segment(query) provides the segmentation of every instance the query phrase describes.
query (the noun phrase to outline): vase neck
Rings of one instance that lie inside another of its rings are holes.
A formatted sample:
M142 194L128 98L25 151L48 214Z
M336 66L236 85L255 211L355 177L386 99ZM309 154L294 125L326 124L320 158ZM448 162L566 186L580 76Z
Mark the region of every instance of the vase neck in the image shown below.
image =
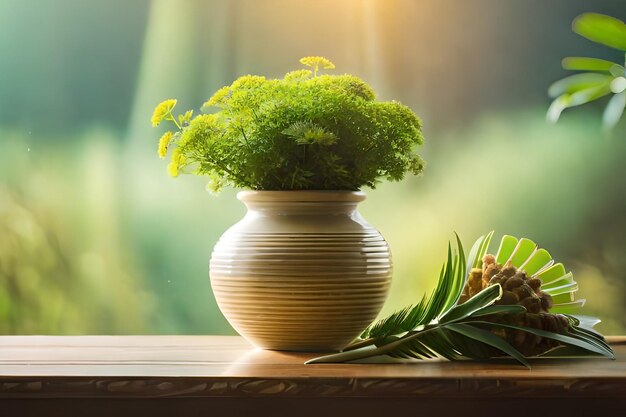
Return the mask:
M280 215L350 215L356 212L358 203L362 201L366 198L365 194L361 192L341 191L246 191L238 193L237 197L245 204L249 211L261 212L269 215L273 214Z

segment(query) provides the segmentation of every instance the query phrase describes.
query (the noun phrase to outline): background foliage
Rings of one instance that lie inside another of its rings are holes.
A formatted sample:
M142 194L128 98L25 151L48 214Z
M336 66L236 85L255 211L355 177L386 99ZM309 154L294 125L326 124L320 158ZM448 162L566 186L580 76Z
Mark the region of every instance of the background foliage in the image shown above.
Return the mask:
M184 8L167 0L99 3L74 0L26 2L7 0L0 3L0 183L0 331L4 333L233 333L212 300L207 270L211 248L221 233L245 212L230 190L210 199L201 178L170 179L154 151L154 133L148 121L153 106L165 97L180 97L180 108L198 108L214 90L247 73L280 76L305 54L328 56L340 69L363 77L385 100L396 99L410 106L424 120L423 158L428 161L423 177L378 186L362 205L362 214L386 236L394 253L395 271L391 294L384 313L412 303L433 287L450 233L456 229L466 246L487 229L531 238L572 269L587 303L586 313L604 318L600 330L609 334L626 333L625 280L626 186L623 180L626 130L623 119L608 139L600 127L605 100L565 112L557 125L546 124L547 86L568 73L558 66L563 56L592 56L621 62L623 55L580 38L570 30L572 18L591 9L626 19L624 1L523 1L477 0L452 2L395 0L297 1L187 1Z

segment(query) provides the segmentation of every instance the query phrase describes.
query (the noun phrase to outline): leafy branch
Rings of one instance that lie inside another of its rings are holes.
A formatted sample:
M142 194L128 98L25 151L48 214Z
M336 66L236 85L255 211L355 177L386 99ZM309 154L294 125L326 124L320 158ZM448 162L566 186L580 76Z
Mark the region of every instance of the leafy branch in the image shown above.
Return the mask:
M450 360L467 359L477 359L484 360L496 357L508 356L529 367L527 356L523 354L505 337L507 333L527 334L533 337L552 341L552 348L541 354L554 356L560 353L600 355L613 358L613 353L600 334L591 329L597 321L565 315L553 315L559 329L555 331L520 324L519 318L527 315L527 309L520 304L495 305L503 296L503 287L499 284L489 285L465 302L458 304L468 281L469 271L481 266L493 234L492 232L475 241L466 261L461 242L457 235L457 250L453 251L449 244L447 258L442 267L437 288L428 296L424 296L416 305L407 307L372 325L362 334L361 338L340 352L312 359L306 364L348 362L384 355L407 359L423 359L439 357ZM560 268L554 268L553 262L545 250L535 248L528 253L529 240L504 236L497 257L506 258L507 265L516 262L537 274L553 271L544 276L557 281ZM510 251L511 239L515 239L515 247Z
M550 97L554 99L547 113L547 119L555 123L565 109L594 101L611 94L613 94L606 107L603 116L603 124L606 129L611 129L618 123L626 106L626 53L623 64L597 58L579 57L567 57L562 60L562 67L567 70L585 71L562 79L552 84L547 91ZM621 51L626 51L626 24L621 20L605 15L593 13L585 13L576 18L572 24L573 31L590 40Z

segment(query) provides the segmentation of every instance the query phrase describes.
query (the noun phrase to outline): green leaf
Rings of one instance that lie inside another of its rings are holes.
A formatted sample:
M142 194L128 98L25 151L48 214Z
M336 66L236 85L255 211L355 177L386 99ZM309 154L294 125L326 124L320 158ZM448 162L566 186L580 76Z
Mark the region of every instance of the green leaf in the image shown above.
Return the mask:
M570 303L576 301L575 299L574 292L578 290L577 289L566 292L561 292L560 294L552 296L552 300L554 305L562 305L566 303Z
M570 100L570 94L563 94L552 101L552 102L547 112L546 117L547 121L552 123L556 123L560 117L561 113L569 106Z
M579 310L579 309L585 305L586 299L581 299L572 302L555 304L551 308L551 312L555 313L566 314L572 314Z
M482 261L485 254L490 244L494 232L492 229L485 237L482 241L477 252L473 265L473 268L480 268L482 265Z
M509 260L514 267L519 268L534 252L537 246L534 242L529 239L525 238L521 238L518 243L514 251Z
M583 325L578 325L574 324L578 321L577 317L573 316L566 316L571 323L571 331L577 334L582 334L586 336L591 338L601 345L606 349L612 352L613 350L609 344L606 341L602 335L591 328L586 327ZM594 317L587 317L590 319L594 319L599 320Z
M603 59L583 57L567 57L562 60L562 68L570 70L597 71L602 72L612 72L613 69L620 71L623 75L624 71L624 67L616 63Z
M577 321L576 325L589 330L593 330L594 326L595 326L601 322L601 320L595 317L583 315L572 315L567 317L573 319Z
M613 352L597 346L584 340L578 338L533 328L501 323L496 323L481 321L476 321L472 324L488 326L487 327L491 328L495 326L519 330L549 339L555 340L566 345L576 346L598 354L612 358L614 358Z
M492 305L479 310L478 310L471 314L472 318L480 317L488 315L497 314L519 314L527 312L526 308L520 305Z
M513 236L505 235L501 238L501 242L497 253L496 258L497 263L504 265L511 255L515 249L519 240Z
M543 291L552 296L561 295L559 294L569 293L573 292L578 291L578 284L575 282L571 282L563 285L558 286L547 289L542 288Z
M378 322L364 331L361 337L363 338L370 337L381 337L389 335L401 329L410 312L415 308L413 306L409 306L401 310L395 312L385 319ZM424 302L424 298L422 298L420 305Z
M374 357L383 354L379 352L381 348L371 345L358 349L336 353L313 358L305 362L305 365L311 364L328 363L340 363L353 361L366 358Z
M604 111L603 116L603 125L605 129L611 129L615 127L619 121L623 113L626 106L626 91L622 91L622 92L613 96L609 101Z
M569 272L557 278L546 280L544 280L542 274L537 275L542 281L542 290L546 291L550 289L573 283L575 282L573 278L573 273ZM555 272L561 272L560 267L557 271L556 269ZM564 272L564 268L561 264L557 264L562 267Z
M553 281L566 275L566 271L562 263L557 263L546 269L537 274L537 277L540 278L543 284L541 289L545 288L545 286Z
M568 333L573 337L576 337L580 339L596 345L599 348L608 351L612 353L612 349L606 342L603 337L597 337L600 335L575 327L571 327Z
M538 248L522 265L521 264L519 269L523 270L529 275L533 275L539 271L549 266L554 262L551 256L548 251L542 248Z
M448 246L447 259L442 268L437 286L430 296L423 296L420 302L416 305L407 307L394 313L388 317L375 323L362 333L361 338L381 338L390 335L410 331L427 324L440 317L454 307L460 297L466 282L465 258L461 240L456 235L457 245L457 252L453 253L450 243Z
M468 276L465 265L466 261L462 243L458 235L455 232L455 236L457 245L457 254L455 254L453 277L452 278L451 288L441 314L445 314L456 305L464 289ZM493 232L488 235L489 240Z
M603 336L597 332L593 330L587 329L579 325L579 321L576 317L565 315L570 323L569 333L575 337L582 338L598 345L608 351L613 353L611 346L607 343Z
M437 355L446 359L451 360L460 359L461 357L454 348L455 344L454 337L450 335L452 334L442 329L439 331L423 334L421 338L423 345L430 346L430 350L437 353Z
M603 85L596 87L592 87L585 89L581 90L571 94L569 107L577 106L591 102L603 97L611 93L610 83L607 85Z
M486 236L482 235L476 240L472 246L468 255L467 262L467 273L469 274L470 270L475 267L476 262L479 258L478 253L484 241L485 237Z
M569 94L595 87L608 86L613 78L611 75L595 73L582 73L580 74L575 74L564 78L555 82L549 87L548 92L550 97L555 98L564 94Z
M458 321L466 318L470 316L474 313L486 307L491 305L496 301L502 297L502 288L498 283L496 285L492 285L486 288L462 304L458 305L448 312L448 313L439 319L440 323L448 323Z
M622 21L616 18L602 14L592 13L586 13L579 16L574 20L572 25L573 31L586 38L595 42L614 48L626 51L626 24Z
M626 91L626 77L622 76L619 76L612 80L610 84L610 88L612 93L618 94L623 92Z
M431 297L422 318L422 323L429 323L443 312L443 305L447 297L447 293L448 289L451 285L452 273L453 265L452 254L450 245L448 245L447 260L442 268L441 277L436 288Z
M572 346L559 345L553 349L551 349L537 356L543 358L570 358L593 357L597 357L597 354L584 349L578 347Z
M454 323L446 326L447 329L461 334L465 336L496 348L516 359L525 366L530 369L530 365L523 355L517 350L503 339L486 330L481 329L467 324Z

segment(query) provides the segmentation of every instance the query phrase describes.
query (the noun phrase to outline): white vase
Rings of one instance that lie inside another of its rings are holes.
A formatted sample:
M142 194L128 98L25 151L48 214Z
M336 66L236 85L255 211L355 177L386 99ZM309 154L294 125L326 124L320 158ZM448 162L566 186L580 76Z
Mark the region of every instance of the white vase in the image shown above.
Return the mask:
M388 244L377 230L366 222L357 210L357 204L367 198L363 192L335 191L243 191L236 196L246 205L248 211L244 218L225 232L215 246L210 263L211 284L220 309L234 328L249 341L262 348L298 351L335 351L344 347L358 336L376 317L383 305L390 285L392 266Z

